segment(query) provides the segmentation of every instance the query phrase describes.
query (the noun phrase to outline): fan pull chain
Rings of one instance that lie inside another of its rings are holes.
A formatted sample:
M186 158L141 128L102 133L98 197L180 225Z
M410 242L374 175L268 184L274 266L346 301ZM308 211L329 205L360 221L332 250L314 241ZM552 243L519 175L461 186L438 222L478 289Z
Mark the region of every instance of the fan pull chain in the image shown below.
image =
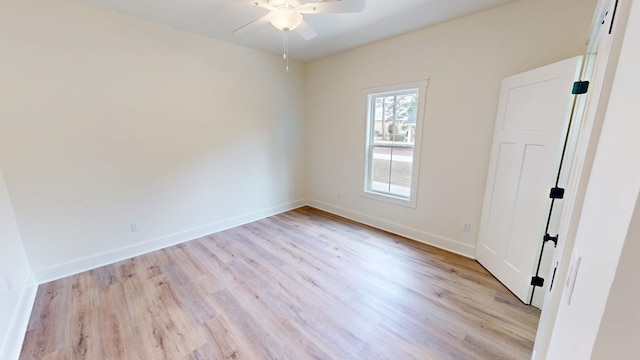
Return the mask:
M287 31L283 31L283 46L284 50L283 55L283 59L285 62L285 68L286 72L289 72L289 67L288 50L288 46Z

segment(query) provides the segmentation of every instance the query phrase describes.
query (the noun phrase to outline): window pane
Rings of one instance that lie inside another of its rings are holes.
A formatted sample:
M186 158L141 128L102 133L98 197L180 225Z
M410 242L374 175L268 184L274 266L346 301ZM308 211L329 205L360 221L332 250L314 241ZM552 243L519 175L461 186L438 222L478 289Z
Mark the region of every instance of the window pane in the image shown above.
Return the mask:
M403 122L407 121L412 113L416 111L417 97L415 93L414 94L400 95L397 99L398 109L397 114L398 112L398 120Z
M384 128L384 122L383 113L384 115L383 98L381 97L374 97L374 113L373 136L373 141L376 142L384 140L386 136L386 132Z
M413 161L413 147L401 146L377 146L373 148L373 153L371 171L371 190L390 194L403 197L410 197L411 180Z
M371 190L381 192L389 192L389 183L391 175L391 149L387 147L374 147L372 156L371 177Z
M383 102L381 101L384 99L380 98L375 98L374 103L374 119L377 120L382 120L382 114L383 109L382 106Z
M391 186L390 186L392 194L405 197L409 197L411 188L413 159L413 148L403 147L395 147L393 151L391 159L391 176L390 180Z

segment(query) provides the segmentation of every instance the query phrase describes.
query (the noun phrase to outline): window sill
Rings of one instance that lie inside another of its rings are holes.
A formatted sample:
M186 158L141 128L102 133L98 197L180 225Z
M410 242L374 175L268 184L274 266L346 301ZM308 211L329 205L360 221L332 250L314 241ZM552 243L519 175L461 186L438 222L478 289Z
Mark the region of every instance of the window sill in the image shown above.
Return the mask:
M401 197L398 197L391 195L384 194L372 191L363 191L361 195L362 197L387 203L391 204L415 209L417 206L416 196L414 195L409 199Z

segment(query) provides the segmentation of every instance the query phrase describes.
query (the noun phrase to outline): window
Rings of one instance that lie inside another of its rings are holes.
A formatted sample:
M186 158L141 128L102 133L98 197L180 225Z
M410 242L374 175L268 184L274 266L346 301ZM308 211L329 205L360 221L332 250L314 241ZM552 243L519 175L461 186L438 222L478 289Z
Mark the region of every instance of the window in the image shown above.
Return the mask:
M415 207L419 160L419 150L422 118L427 81L417 82L367 90L367 129L364 192L365 196L402 205Z

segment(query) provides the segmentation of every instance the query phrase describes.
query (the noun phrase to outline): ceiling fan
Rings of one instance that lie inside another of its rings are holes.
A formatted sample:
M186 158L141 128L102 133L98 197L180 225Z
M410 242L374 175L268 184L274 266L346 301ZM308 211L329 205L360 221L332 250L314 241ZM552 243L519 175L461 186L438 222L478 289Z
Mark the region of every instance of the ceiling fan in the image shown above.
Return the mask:
M271 23L275 28L284 32L295 31L305 40L310 40L317 36L316 32L304 21L303 15L308 14L338 13L359 12L363 10L367 0L256 0L236 0L269 10L268 14L240 27L232 32L236 34L244 33L267 23Z

